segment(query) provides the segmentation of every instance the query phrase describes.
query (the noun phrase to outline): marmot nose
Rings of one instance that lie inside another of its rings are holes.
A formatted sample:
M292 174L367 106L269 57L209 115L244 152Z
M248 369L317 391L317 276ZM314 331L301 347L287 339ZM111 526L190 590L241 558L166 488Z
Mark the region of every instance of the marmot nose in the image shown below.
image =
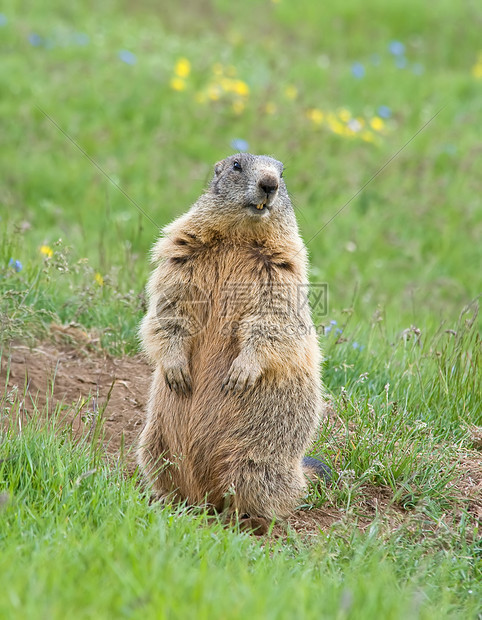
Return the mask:
M262 190L269 196L271 193L275 192L278 188L278 184L277 180L271 177L272 178L267 178L259 180L259 185Z

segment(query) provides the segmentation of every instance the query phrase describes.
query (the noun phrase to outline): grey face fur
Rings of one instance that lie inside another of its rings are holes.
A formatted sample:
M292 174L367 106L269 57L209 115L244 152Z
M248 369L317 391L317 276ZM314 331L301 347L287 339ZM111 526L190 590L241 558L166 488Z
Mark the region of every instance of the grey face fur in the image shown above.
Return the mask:
M241 153L231 156L215 164L214 176L210 188L211 193L225 206L241 208L245 214L255 218L267 217L272 210L282 210L291 207L285 184L282 178L283 168L282 163L268 156L258 156L246 153Z

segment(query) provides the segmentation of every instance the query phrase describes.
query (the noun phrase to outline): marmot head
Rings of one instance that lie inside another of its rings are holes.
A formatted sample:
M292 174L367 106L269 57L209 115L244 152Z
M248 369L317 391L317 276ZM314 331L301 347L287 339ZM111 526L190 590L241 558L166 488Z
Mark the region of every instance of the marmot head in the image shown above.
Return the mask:
M214 198L217 205L225 214L229 213L237 221L243 220L258 221L269 218L275 214L283 214L292 213L291 203L282 177L284 164L268 156L258 156L246 153L240 153L231 156L217 163L214 169L214 176L209 189L210 193Z

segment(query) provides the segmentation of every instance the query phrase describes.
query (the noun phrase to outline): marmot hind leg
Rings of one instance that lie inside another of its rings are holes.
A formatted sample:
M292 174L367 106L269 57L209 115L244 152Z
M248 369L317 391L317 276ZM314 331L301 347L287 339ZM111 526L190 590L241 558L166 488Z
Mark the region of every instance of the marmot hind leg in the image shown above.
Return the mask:
M243 466L240 466L230 486L233 492L229 505L229 512L237 512L240 518L253 517L262 517L269 520L275 517L283 519L290 515L305 493L307 484L301 466L296 470L280 469L278 466L250 461Z
M332 480L332 472L329 466L323 462L313 457L305 456L302 460L303 473L311 480L315 483L317 479L323 479L327 483Z
M306 492L307 485L306 477L315 482L320 479L330 482L332 478L331 469L324 462L312 457L304 457L298 468L287 470L280 470L279 466L274 466L263 463L256 464L251 461L240 467L233 485L234 494L231 501L230 509L237 512L240 517L262 517L269 519L276 517L283 518L288 517Z

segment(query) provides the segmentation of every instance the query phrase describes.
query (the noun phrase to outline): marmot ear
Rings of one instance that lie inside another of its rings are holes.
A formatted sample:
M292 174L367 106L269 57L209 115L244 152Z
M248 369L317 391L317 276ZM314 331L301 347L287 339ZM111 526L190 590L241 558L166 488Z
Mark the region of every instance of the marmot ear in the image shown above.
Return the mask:
M222 171L224 167L224 160L223 160L216 163L214 169L215 175L218 176Z

